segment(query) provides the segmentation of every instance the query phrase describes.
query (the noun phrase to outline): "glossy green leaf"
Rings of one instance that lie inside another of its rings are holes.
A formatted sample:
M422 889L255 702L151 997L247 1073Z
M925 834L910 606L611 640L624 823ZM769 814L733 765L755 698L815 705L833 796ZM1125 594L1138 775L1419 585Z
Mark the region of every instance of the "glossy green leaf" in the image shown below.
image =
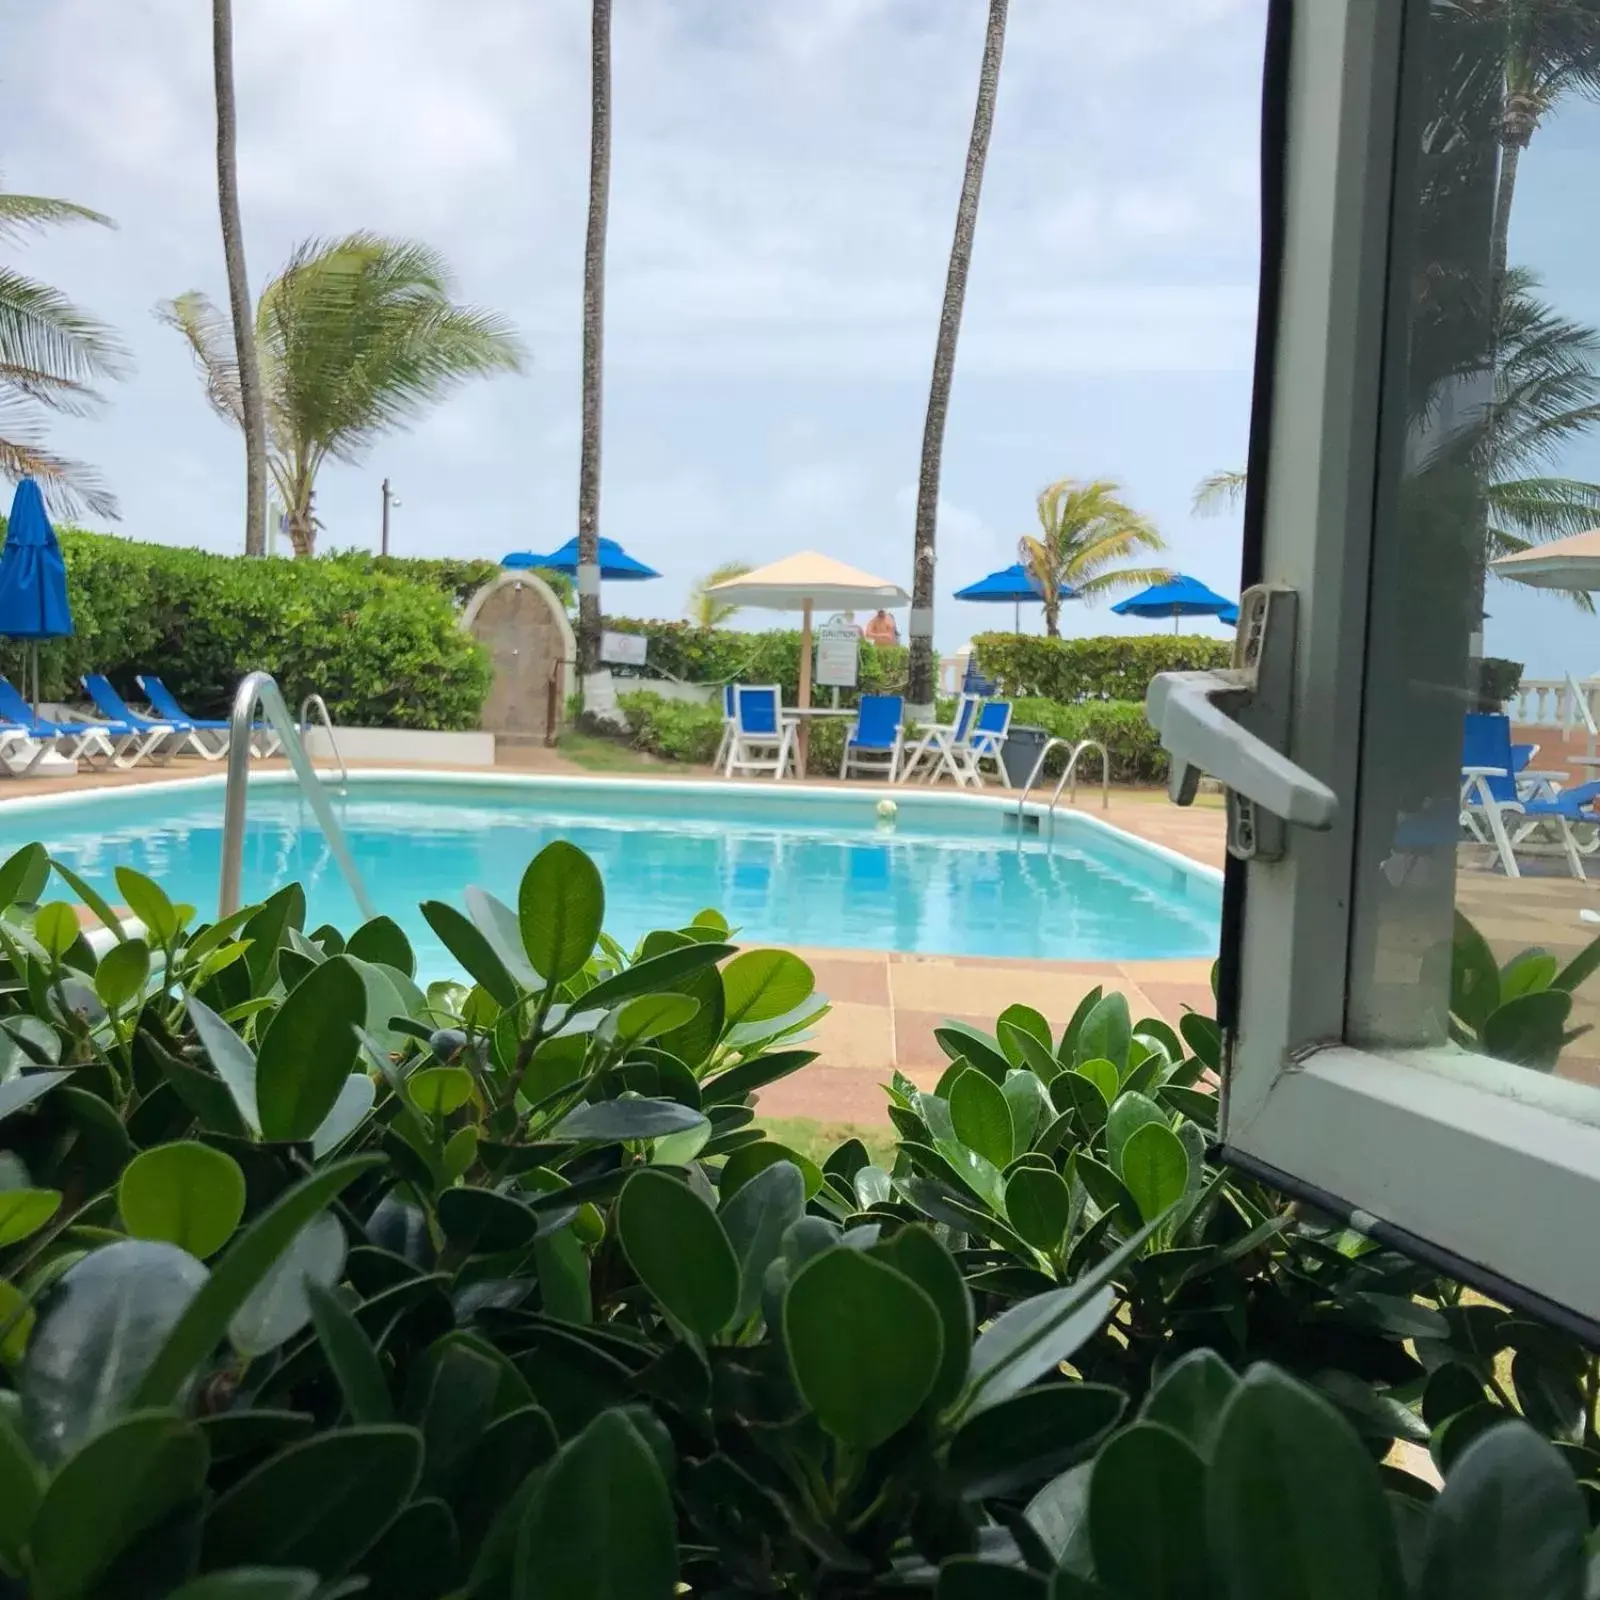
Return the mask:
M549 1133L549 1137L560 1140L610 1142L620 1140L653 1138L698 1126L706 1120L700 1113L671 1100L624 1096L617 1099L581 1105L565 1116Z
M656 1039L690 1023L699 1009L699 1002L691 997L674 993L658 993L637 996L623 1004L616 1014L616 1037L620 1042L635 1043Z
M1075 1042L1075 1066L1094 1059L1109 1060L1120 1074L1126 1066L1132 1033L1132 1022L1126 997L1118 991L1104 996L1084 1017Z
M201 1045L215 1072L226 1086L240 1115L251 1130L259 1134L261 1130L256 1088L257 1066L255 1055L227 1022L203 1002L191 995L187 1001L187 1010Z
M957 1139L999 1169L1007 1165L1016 1153L1016 1133L1010 1107L1002 1089L982 1073L970 1067L958 1075L949 1092L950 1117Z
M955 1433L948 1450L947 1471L953 1486L971 1498L1012 1493L1052 1477L1089 1455L1122 1414L1127 1396L1109 1385L1074 1382L1051 1384L1025 1389L968 1418Z
M58 962L77 942L81 929L75 909L67 902L46 903L37 910L33 926L34 937L47 956Z
M904 1274L859 1251L839 1246L813 1258L795 1276L784 1305L784 1338L797 1388L823 1428L842 1443L869 1450L886 1441L915 1415L932 1390L942 1365L943 1335L939 1312L929 1296Z
M935 1041L950 1060L961 1059L993 1079L996 1084L1002 1083L1011 1064L995 1037L965 1023L949 1021L934 1030Z
M1107 1164L1121 1176L1122 1150L1128 1139L1137 1129L1148 1124L1167 1126L1169 1117L1157 1104L1146 1096L1135 1092L1123 1092L1113 1101L1107 1119L1106 1130Z
M1143 1219L1138 1203L1116 1173L1109 1167L1080 1150L1076 1154L1075 1171L1084 1188L1101 1211L1115 1213L1119 1226L1125 1228L1137 1227Z
M719 1072L704 1081L702 1088L702 1106L708 1109L713 1106L732 1104L743 1100L754 1091L803 1069L817 1059L817 1052L803 1049L768 1052L745 1061L730 1069Z
M605 895L599 871L583 850L559 838L544 847L526 869L519 888L518 915L523 945L532 966L547 982L562 982L579 972L593 953L604 921Z
M1543 949L1528 949L1520 952L1505 964L1501 972L1501 1000L1507 1001L1525 993L1540 991L1551 986L1558 972L1558 960Z
M1022 1058L1019 1048L1006 1048L1007 1041L1000 1028L1006 1027L1030 1038L1043 1047L1047 1053L1053 1053L1053 1035L1048 1020L1035 1008L1019 1003L1006 1006L997 1019L996 1032L1012 1067L1030 1066L1030 1062ZM1021 1042L1013 1039L1012 1044L1019 1047Z
M0 1189L0 1247L12 1245L28 1237L46 1225L60 1208L62 1196L57 1190L31 1188Z
M686 1185L660 1172L642 1169L629 1178L617 1203L616 1224L619 1240L631 1266L664 1309L702 1340L709 1340L733 1318L739 1295L739 1264L717 1215Z
M356 1424L381 1424L393 1421L393 1410L383 1366L373 1343L357 1319L336 1293L312 1280L306 1283L306 1296L316 1337L343 1395L346 1408Z
M446 1116L459 1109L472 1096L473 1078L466 1068L458 1066L435 1066L420 1069L412 1073L406 1081L405 1092L420 1111L432 1116Z
M0 1082L0 1119L26 1108L72 1076L69 1071L45 1071L14 1077Z
M1221 1033L1215 1019L1189 1010L1180 1017L1180 1033L1188 1048L1204 1067L1213 1072L1221 1071Z
M93 1438L71 1457L53 1477L36 1512L30 1534L31 1564L37 1576L39 1600L63 1600L85 1594L134 1538L203 1491L209 1455L204 1438L194 1425L164 1411L132 1414Z
M1011 1112L1015 1136L1014 1150L1018 1156L1029 1150L1039 1129L1047 1125L1054 1113L1045 1082L1035 1070L1025 1069L1010 1073L1001 1088Z
M47 885L51 868L51 861L43 845L36 842L21 847L0 866L0 910L16 905L30 905L38 902Z
M1578 1600L1585 1594L1586 1542L1589 1530L1583 1494L1558 1452L1523 1424L1509 1422L1485 1432L1466 1449L1452 1469L1428 1519L1420 1577L1415 1589L1417 1600Z
M140 1405L171 1404L200 1364L208 1358L225 1336L230 1321L305 1225L359 1175L382 1162L378 1156L349 1157L321 1168L284 1193L241 1232L218 1261L208 1281L183 1312L136 1392Z
M1550 1070L1557 1062L1573 1000L1569 992L1558 988L1522 995L1499 1006L1486 1020L1481 1030L1480 1042L1484 1051L1500 1060L1543 1070Z
M256 1064L256 1097L263 1137L272 1140L310 1140L333 1107L356 1061L359 1047L356 1032L366 1015L366 993L360 974L347 957L331 958L312 970L286 997L261 1038Z
M561 1449L544 1473L524 1513L518 1534L510 1600L672 1600L678 1585L678 1547L676 1518L667 1482L654 1454L624 1412L607 1410Z
M44 1489L45 1475L33 1458L13 1424L8 1408L0 1408L0 1564L14 1573L22 1571L22 1554Z
M1353 1430L1330 1405L1271 1367L1259 1366L1248 1372L1226 1409L1216 1439L1206 1486L1207 1541L1230 1600L1398 1600L1404 1596L1395 1532L1376 1467Z
M1486 941L1469 920L1457 910L1454 919L1450 1004L1451 1011L1473 1030L1480 1030L1500 1003L1500 977L1498 965Z
M329 1580L347 1573L376 1541L418 1485L423 1461L423 1441L415 1429L393 1425L344 1428L320 1434L283 1450L233 1484L212 1504L202 1531L206 1566L261 1565L310 1568Z
M766 949L745 952L728 963L722 973L725 996L725 1027L772 1020L796 1009L811 996L815 987L815 977L810 967L799 957L787 951Z
M309 1323L311 1312L307 1291L311 1283L330 1288L342 1275L346 1254L345 1231L336 1217L324 1212L307 1221L228 1321L228 1337L235 1349L251 1359L278 1348Z
M1005 1207L1007 1218L1020 1236L1035 1248L1052 1253L1061 1247L1070 1217L1070 1195L1065 1183L1056 1171L1032 1167L1018 1167L1007 1180L1005 1188Z
M380 915L361 925L350 936L345 946L345 953L360 960L390 966L414 978L416 972L414 952L404 932L392 918Z
M124 1168L117 1190L118 1209L128 1232L135 1238L166 1241L202 1260L216 1253L234 1233L244 1213L246 1194L244 1174L231 1156L197 1142L185 1141L160 1145L139 1154Z
M150 1369L206 1281L206 1267L185 1252L166 1243L130 1239L94 1250L67 1270L42 1309L20 1373L23 1431L35 1455L47 1466L56 1465L124 1412L145 1403L138 1395Z
M437 1200L439 1224L451 1244L469 1253L490 1254L531 1244L538 1231L538 1217L525 1202L492 1190L467 1187L447 1189Z
M780 1253L786 1232L802 1216L806 1203L805 1180L797 1167L787 1161L770 1165L752 1176L732 1197L722 1201L717 1215L740 1266L739 1300L729 1325L736 1330L743 1327L759 1307L767 1269Z
M541 1233L534 1245L534 1266L543 1312L568 1323L589 1324L594 1320L588 1256L571 1225Z
M168 1600L310 1600L321 1586L318 1574L302 1569L241 1567L226 1571L210 1573L187 1584L170 1596Z
M143 923L156 944L170 944L181 929L181 922L175 906L160 885L132 868L118 865L113 872L122 899L137 920Z
M376 1085L366 1073L357 1071L348 1075L331 1109L313 1135L312 1150L314 1158L320 1160L335 1149L356 1131L372 1112L376 1096Z
M1164 1372L1145 1403L1142 1414L1143 1420L1163 1425L1186 1439L1203 1459L1209 1459L1226 1408L1240 1381L1221 1358L1208 1349L1188 1352Z
M943 1407L958 1395L964 1383L970 1360L974 1329L974 1315L971 1296L956 1261L925 1226L909 1224L875 1246L872 1253L909 1278L930 1298L939 1313L943 1337L940 1367L926 1402L933 1408Z
M1115 1068L1107 1062L1087 1062L1085 1067L1096 1071L1067 1070L1057 1075L1050 1086L1054 1103L1061 1111L1074 1113L1091 1136L1104 1127L1110 1104L1106 1091L1095 1072L1103 1068L1112 1081L1112 1094L1115 1094Z
M776 1141L765 1139L742 1146L728 1156L718 1182L719 1193L725 1202L759 1172L781 1161L793 1164L804 1179L806 1197L809 1201L821 1191L824 1180L822 1170L807 1157Z
M1135 1129L1123 1145L1121 1157L1121 1178L1137 1203L1143 1221L1152 1222L1165 1215L1185 1194L1190 1172L1189 1156L1179 1138L1165 1125L1148 1123Z
M443 901L424 901L419 908L425 921L468 975L501 1007L514 1005L518 998L518 987L491 943L465 914Z
M1160 1425L1141 1421L1120 1433L1102 1449L1093 1466L1089 1490L1089 1529L1096 1574L1113 1592L1130 1600L1206 1600L1214 1593L1206 1559L1205 1469L1200 1457L1184 1438Z
M150 947L141 939L127 939L114 945L100 958L93 979L96 994L109 1011L117 1012L141 998L150 970Z
M687 987L684 980L710 968L717 962L734 953L732 946L721 944L698 944L669 950L639 961L603 980L585 994L583 1000L585 1009L608 1010L634 995L666 990L699 994L698 990Z

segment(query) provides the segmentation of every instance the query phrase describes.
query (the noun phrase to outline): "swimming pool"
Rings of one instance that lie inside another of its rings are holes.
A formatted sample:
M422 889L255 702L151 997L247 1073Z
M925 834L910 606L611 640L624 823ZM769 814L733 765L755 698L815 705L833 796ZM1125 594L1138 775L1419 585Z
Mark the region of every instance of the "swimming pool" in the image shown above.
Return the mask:
M724 912L746 942L1055 960L1160 959L1214 954L1218 939L1221 877L1081 814L1061 813L1052 841L1029 822L1018 832L1014 802L934 793L906 794L891 825L875 815L881 792L533 777L362 773L330 798L373 902L407 930L425 979L449 974L455 966L416 910L432 897L459 904L463 888L477 883L513 903L525 863L551 838L567 838L593 855L605 878L608 931L626 944L655 927L680 926L706 905ZM131 865L210 918L216 911L222 812L221 779L197 780L12 802L0 806L0 856L35 839L115 900L114 867ZM361 918L306 802L284 773L252 779L242 890L247 903L296 878L307 890L310 927L328 920L348 932Z

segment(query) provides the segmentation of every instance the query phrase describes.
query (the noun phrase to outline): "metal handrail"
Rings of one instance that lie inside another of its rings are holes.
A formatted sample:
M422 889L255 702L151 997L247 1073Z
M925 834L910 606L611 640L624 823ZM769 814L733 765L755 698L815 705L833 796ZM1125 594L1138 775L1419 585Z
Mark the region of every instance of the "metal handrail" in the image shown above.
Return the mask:
M310 720L310 713L314 709L318 712L334 759L338 763L341 787L348 787L349 771L338 745L333 724L324 699L319 693L312 693L305 697L300 708L299 727L303 738Z
M1066 765L1046 807L1046 815L1052 821L1063 790L1069 781L1073 783L1068 803L1076 803L1076 769L1078 761L1086 749L1094 748L1100 751L1102 758L1102 809L1109 809L1109 756L1106 748L1100 741L1085 739L1075 744L1060 736L1051 736L1042 747L1018 801L1017 814L1019 825L1024 813L1027 797L1040 776L1049 752L1057 745L1070 751Z
M278 736L300 788L312 810L365 921L378 915L347 847L344 834L328 801L324 787L309 761L296 724L272 675L261 670L248 674L239 684L231 711L219 895L219 916L227 916L239 908L251 743L258 709Z
M1023 816L1027 796L1039 778L1046 760L1051 750L1058 746L1071 750L1071 741L1058 736L1051 736L1045 743L1041 749L1027 781L1018 800L1017 813L1019 824Z

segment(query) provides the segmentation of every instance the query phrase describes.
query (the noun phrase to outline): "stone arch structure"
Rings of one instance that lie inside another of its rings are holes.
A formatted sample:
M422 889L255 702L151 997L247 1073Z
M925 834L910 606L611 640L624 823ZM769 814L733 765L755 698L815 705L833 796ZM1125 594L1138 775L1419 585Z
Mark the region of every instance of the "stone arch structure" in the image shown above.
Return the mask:
M494 678L482 714L481 728L498 736L529 742L554 743L576 657L575 636L558 597L542 579L529 571L505 570L472 595L462 619L463 626L490 652Z

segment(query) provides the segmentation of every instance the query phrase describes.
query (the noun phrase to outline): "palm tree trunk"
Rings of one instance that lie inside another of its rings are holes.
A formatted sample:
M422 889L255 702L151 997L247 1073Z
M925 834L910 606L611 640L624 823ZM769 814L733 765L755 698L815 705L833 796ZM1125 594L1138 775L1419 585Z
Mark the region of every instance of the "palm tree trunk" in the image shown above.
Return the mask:
M915 517L913 591L909 632L908 713L923 720L931 718L934 693L933 623L937 515L943 440L986 158L993 124L1009 0L991 0L977 98L948 269L935 352L923 440Z
M1498 300L1507 269L1508 257L1509 226L1522 145L1513 138L1502 142L1501 158L1490 238L1490 278L1494 300Z
M245 554L264 557L266 548L266 448L264 412L243 243L237 177L236 138L236 109L233 73L231 0L213 0L213 49L217 137L216 146L219 211L238 367L247 468Z
M601 446L605 252L609 194L610 148L610 48L611 0L592 0L591 93L591 137L588 214L584 264L581 430L578 520L578 581L579 603L578 662L581 679L599 670L601 613L598 559Z

